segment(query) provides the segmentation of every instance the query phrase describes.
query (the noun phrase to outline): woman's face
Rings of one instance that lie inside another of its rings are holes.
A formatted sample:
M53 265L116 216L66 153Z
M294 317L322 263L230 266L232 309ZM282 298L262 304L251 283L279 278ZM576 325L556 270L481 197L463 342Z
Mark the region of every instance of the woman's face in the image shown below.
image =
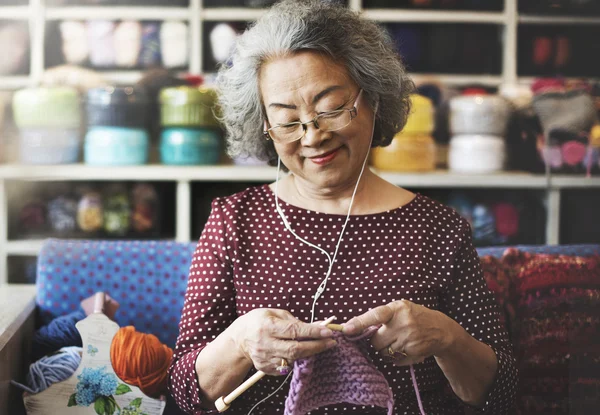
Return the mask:
M360 91L358 85L352 80L344 66L321 54L307 51L265 62L261 69L259 84L269 127L296 121L306 122L311 120L320 113L352 107ZM309 124L305 135L299 140L289 143L279 143L274 140L275 148L282 161L296 177L303 179L315 186L329 188L354 185L370 146L373 124L373 112L367 102L364 94L357 104L358 110L357 115L347 126L332 132L324 132Z

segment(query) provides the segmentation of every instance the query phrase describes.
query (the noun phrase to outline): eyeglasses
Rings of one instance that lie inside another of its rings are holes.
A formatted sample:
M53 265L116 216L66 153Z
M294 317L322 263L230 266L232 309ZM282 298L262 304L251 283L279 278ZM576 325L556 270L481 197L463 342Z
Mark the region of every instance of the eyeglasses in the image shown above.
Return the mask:
M318 129L324 132L328 132L340 130L350 124L353 119L357 116L358 103L362 95L363 90L361 89L358 94L352 108L347 108L321 113L308 122L295 122L279 124L269 128L266 119L264 123L264 133L266 140L270 139L278 143L290 143L299 140L304 137L307 131L308 125L312 123Z

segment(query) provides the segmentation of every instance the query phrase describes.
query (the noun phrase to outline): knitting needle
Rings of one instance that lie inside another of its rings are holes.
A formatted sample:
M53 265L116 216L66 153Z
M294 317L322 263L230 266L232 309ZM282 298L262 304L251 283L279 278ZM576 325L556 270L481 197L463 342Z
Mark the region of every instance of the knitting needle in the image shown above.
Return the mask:
M342 332L343 330L343 326L338 324L331 324L336 318L336 316L332 316L322 322L321 324L324 325L331 330L334 331Z
M261 371L258 371L239 386L227 396L218 398L215 402L215 406L218 412L223 412L229 409L232 402L243 393L265 376L265 373ZM332 316L320 323L330 329L336 331L341 331L341 326L336 324L332 324L330 323L336 319L336 316ZM330 327L335 325L335 328Z
M343 330L343 326L338 324L327 324L326 327L333 331L342 332Z
M256 383L263 377L265 376L265 373L261 371L257 371L257 372L235 389L235 390L225 397L218 398L215 402L215 407L219 412L223 412L230 408L231 403L244 392Z

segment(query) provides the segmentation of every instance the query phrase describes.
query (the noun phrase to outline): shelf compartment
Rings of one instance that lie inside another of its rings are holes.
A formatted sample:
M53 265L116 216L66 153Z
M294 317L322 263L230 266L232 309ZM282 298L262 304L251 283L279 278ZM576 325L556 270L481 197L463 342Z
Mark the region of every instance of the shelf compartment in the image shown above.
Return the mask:
M596 244L600 243L600 223L597 219L600 208L600 193L595 189L590 189L579 188L575 189L568 189L561 192L560 203L560 231L559 244Z
M35 284L37 271L37 257L38 253L31 254L29 253L25 253L14 256L7 257L7 269L8 267L7 279L9 284Z
M49 238L88 239L175 239L175 223L177 215L175 211L176 187L174 183L143 180L139 181L66 181L58 180L50 182L10 180L5 183L7 202L7 240L6 253L13 255L36 255L43 240ZM151 189L137 186L143 183L149 185ZM108 218L107 210L113 213Z

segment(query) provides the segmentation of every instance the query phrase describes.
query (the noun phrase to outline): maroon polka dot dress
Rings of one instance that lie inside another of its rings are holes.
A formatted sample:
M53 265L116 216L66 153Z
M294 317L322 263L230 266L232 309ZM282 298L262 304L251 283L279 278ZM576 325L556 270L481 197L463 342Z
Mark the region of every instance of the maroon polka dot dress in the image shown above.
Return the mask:
M484 281L478 256L472 244L469 225L454 210L418 194L409 204L383 213L352 216L347 226L327 288L317 304L315 319L321 320L333 315L342 323L373 308L396 300L405 299L443 312L457 321L474 337L492 347L500 361L495 381L486 401L483 413L508 413L514 400L516 377L512 348L499 321L498 308ZM299 241L286 229L275 209L274 193L265 185L212 201L212 211L193 257L174 357L169 372L169 388L178 405L190 414L211 413L202 409L194 363L200 351L238 317L257 307L286 309L299 319L309 322L313 295L328 270L328 260L323 254ZM295 207L280 200L280 205L297 235L333 254L346 215L326 214ZM429 414L464 414L464 404L453 394L443 373L432 357L414 366L425 412ZM372 348L371 357L393 390L396 414L420 414L408 367L396 367L385 361ZM267 376L233 402L229 415L247 414L253 405L279 387L284 378ZM289 385L285 384L275 395L255 409L252 414L282 414ZM314 411L310 414L360 414L381 413L382 409L339 404Z

